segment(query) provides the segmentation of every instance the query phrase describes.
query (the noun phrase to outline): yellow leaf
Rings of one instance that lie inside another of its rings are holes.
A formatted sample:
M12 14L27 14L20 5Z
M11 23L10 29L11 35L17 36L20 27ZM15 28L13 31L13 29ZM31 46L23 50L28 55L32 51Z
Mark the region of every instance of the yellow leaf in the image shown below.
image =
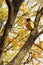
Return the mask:
M22 23L24 19L25 18L21 17L18 22L18 25L22 27L23 23Z

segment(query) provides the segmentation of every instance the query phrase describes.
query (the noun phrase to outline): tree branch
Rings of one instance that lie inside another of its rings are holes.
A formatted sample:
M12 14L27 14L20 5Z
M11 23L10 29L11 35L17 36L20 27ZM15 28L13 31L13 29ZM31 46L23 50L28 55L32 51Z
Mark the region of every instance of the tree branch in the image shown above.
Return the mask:
M34 43L35 39L41 34L43 33L43 31L39 32L41 33L36 33L38 34L34 37L31 33L30 36L26 42L26 43L21 49L19 52L13 59L10 63L7 64L10 65L20 65L22 60L27 52L31 47Z
M40 19L41 15L43 15L43 6L40 11L39 7L40 8L39 6L38 11L39 12L37 12L34 24L35 28L37 29Z
M32 32L31 30L30 36L24 45L18 53L11 61L11 62L7 64L9 65L20 65L22 60L29 49L30 49L34 42L37 37L40 33L36 32L36 33L33 32L37 30L33 30ZM35 23L35 27L38 26L39 19L37 18L40 18L41 14L40 13L42 12L42 8L39 13L40 14L37 14L35 21L36 23L37 21L37 26ZM39 15L40 15L40 16L39 17ZM42 32L43 32L43 31L42 30Z
M6 0L6 2L8 6L9 11L8 12L8 19L6 24L4 28L4 33L2 37L2 40L0 42L0 48L3 48L4 46L4 42L5 38L7 35L9 31L10 31L15 19L18 12L20 6L23 1L24 0ZM1 51L0 53L1 55Z

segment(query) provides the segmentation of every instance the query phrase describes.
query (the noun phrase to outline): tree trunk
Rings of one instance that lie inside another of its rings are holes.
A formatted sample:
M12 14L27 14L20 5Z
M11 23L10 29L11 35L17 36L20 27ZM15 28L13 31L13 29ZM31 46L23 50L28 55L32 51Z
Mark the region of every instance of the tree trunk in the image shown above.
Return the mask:
M4 48L4 44L6 43L4 41L7 35L7 36L9 31L10 31L16 17L17 13L18 13L19 8L21 4L24 0L6 0L6 2L8 6L8 19L6 24L4 28L4 32L3 35L0 41L0 57L2 56L2 53ZM1 65L1 62L0 65ZM2 59L0 58L0 59Z

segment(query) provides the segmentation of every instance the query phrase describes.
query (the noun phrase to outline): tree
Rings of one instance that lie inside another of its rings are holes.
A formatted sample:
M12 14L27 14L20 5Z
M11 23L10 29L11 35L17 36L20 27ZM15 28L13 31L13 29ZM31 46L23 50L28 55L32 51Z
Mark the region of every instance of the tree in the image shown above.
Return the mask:
M34 29L31 30L30 36L24 45L18 53L11 61L11 62L8 63L8 65L20 65L22 60L24 57L28 50L28 49L32 48L31 47L34 43L34 42L39 35L43 33L43 29L41 32L37 32L39 31L37 30L40 19L40 18L43 14L43 7L40 9L38 9L34 23ZM16 17L18 11L20 6L23 1L24 0L19 1L21 0L12 0L14 1L10 0L6 0L6 2L8 6L9 10L8 15L8 19L6 24L4 28L4 32L1 39L0 44L0 48L1 48L0 53L1 57L3 52L4 46L4 41L6 37L12 26ZM17 9L15 8L18 7ZM3 65L2 62L1 64ZM20 60L20 58L21 58L21 59ZM18 64L18 62L19 62L19 63Z

